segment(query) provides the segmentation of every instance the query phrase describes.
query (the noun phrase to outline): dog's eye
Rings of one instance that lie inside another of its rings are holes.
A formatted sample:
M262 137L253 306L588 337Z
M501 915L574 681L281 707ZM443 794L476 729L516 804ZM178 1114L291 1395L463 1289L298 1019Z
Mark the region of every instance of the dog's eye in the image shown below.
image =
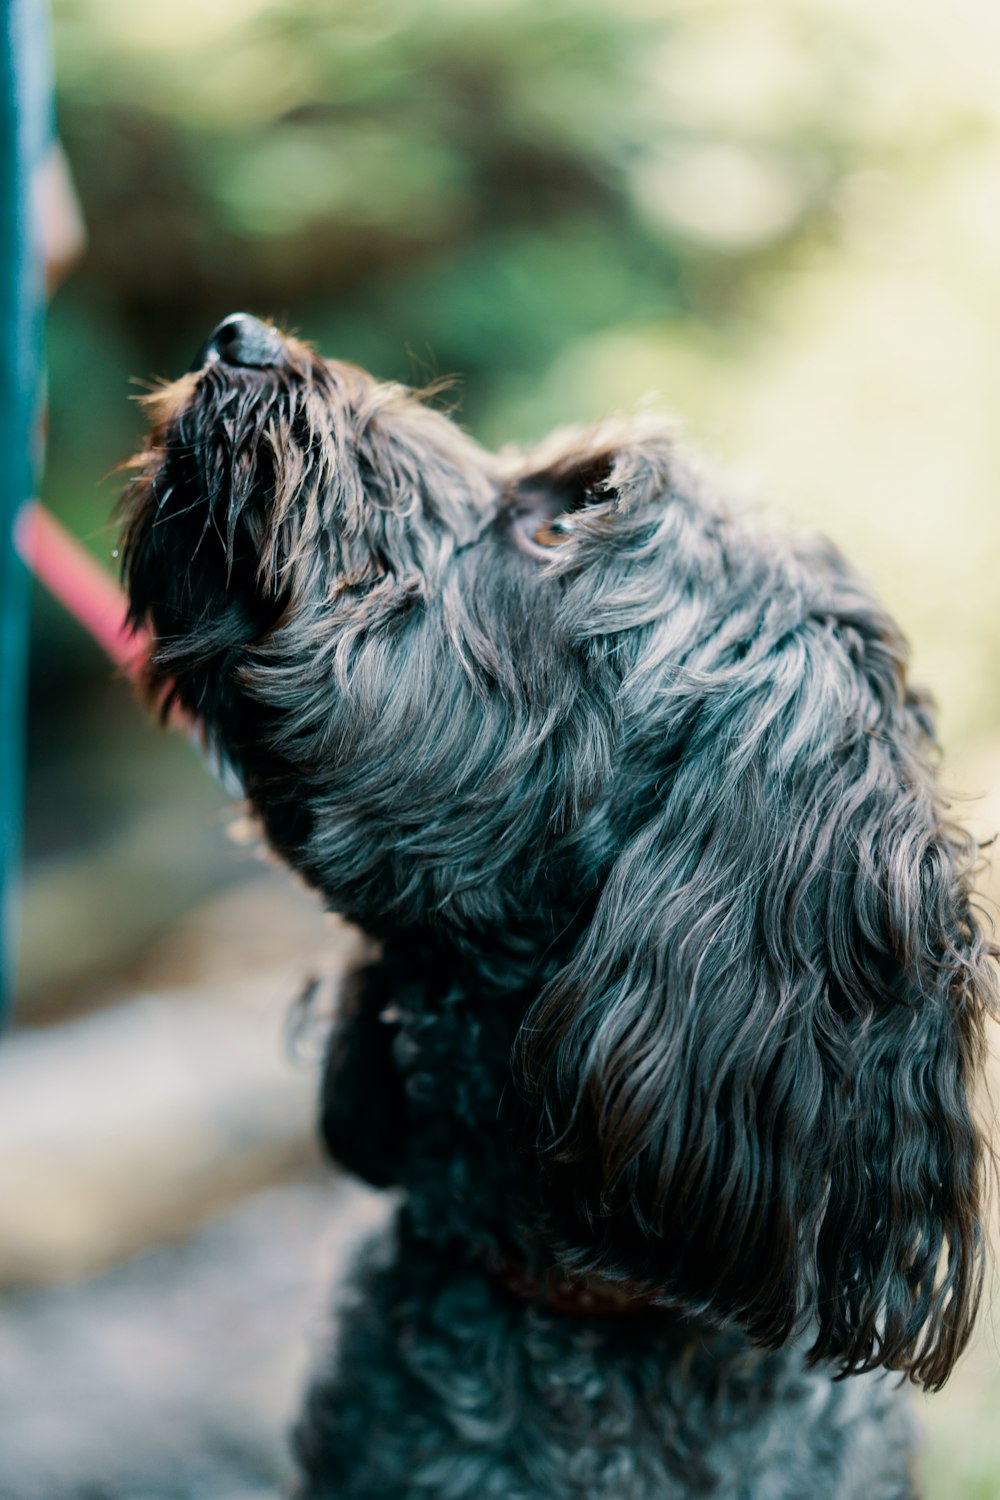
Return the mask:
M518 549L537 560L546 560L546 554L566 542L575 529L575 521L565 513L553 515L542 504L534 505L526 503L511 508L511 535Z
M555 547L564 542L574 529L571 518L563 516L554 518L545 522L533 532L532 539L535 543L543 547Z

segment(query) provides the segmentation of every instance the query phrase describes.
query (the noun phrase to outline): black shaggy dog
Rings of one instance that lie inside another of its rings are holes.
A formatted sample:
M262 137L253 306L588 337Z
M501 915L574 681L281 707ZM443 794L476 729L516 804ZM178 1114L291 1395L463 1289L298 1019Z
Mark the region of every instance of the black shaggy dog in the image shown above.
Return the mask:
M970 906L971 842L944 819L933 779L934 729L927 699L906 682L904 640L858 578L828 545L770 537L726 511L659 422L644 419L558 432L534 451L490 455L418 399L239 314L217 327L193 372L151 399L152 431L126 504L125 560L133 620L154 636L145 687L158 705L181 704L235 768L275 850L381 945L381 957L352 976L326 1061L321 1125L332 1156L372 1183L402 1190L391 1242L369 1254L342 1322L336 1358L316 1375L295 1440L306 1500L737 1500L881 1500L912 1495L910 1419L894 1371L932 1389L944 1383L969 1335L981 1289L983 1144L969 1102L994 997L990 949Z

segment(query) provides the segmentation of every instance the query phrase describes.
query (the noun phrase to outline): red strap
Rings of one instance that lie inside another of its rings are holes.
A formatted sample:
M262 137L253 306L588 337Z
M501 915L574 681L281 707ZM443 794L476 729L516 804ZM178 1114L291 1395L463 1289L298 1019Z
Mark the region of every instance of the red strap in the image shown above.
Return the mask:
M40 502L32 501L21 509L15 527L15 544L23 560L45 586L83 626L116 664L130 676L137 675L149 653L149 639L143 630L134 631L126 622L127 605L124 594L117 582Z

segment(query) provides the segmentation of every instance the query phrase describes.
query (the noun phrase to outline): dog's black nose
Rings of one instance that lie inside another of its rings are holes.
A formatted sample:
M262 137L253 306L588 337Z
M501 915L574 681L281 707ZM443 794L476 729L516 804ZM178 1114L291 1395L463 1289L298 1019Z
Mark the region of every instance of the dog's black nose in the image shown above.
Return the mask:
M200 350L192 369L199 370L211 363L221 361L229 365L253 368L262 368L281 364L285 357L283 341L277 332L249 314L237 312L229 316L216 326Z

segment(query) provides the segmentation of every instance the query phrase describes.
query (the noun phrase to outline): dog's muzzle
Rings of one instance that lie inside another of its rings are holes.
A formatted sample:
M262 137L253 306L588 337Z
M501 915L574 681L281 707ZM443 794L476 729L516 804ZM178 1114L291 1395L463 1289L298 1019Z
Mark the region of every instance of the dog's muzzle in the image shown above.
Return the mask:
M278 366L286 361L285 345L276 330L247 313L237 312L227 317L215 327L201 348L191 368L196 372L213 363L220 362L237 367L262 368Z

